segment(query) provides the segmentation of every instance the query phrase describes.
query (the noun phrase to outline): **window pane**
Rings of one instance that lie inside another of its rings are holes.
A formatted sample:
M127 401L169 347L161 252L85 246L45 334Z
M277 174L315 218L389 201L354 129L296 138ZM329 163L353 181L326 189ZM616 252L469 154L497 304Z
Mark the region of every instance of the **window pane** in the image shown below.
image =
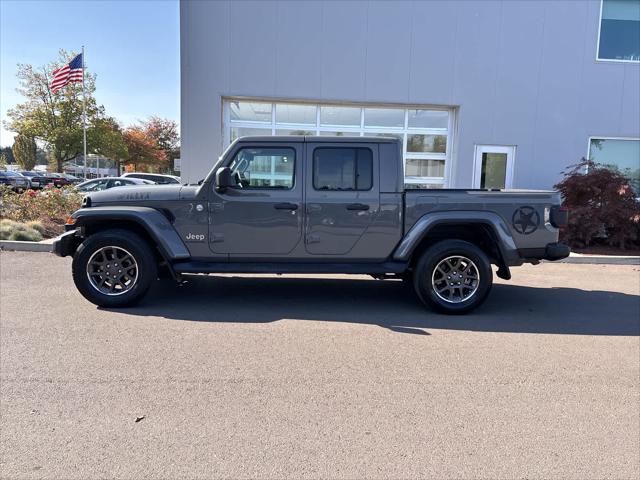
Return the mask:
M444 170L445 162L441 160L410 159L406 159L405 168L405 176L412 176L437 177L444 177Z
M618 170L630 179L636 193L640 196L640 140L608 139L592 139L590 147L590 159L596 162Z
M408 128L431 128L448 129L448 117L449 113L447 111L429 110L408 110Z
M364 123L365 127L393 127L404 128L404 110L397 109L375 108L365 108L364 115Z
M482 163L480 188L493 189L504 189L506 181L507 153L494 153L484 152L482 155Z
M444 184L440 183L430 184L432 183L426 184L417 184L409 183L404 185L404 186L406 190L415 189L440 189L444 188Z
M360 114L361 108L345 107L321 106L320 121L321 125L327 125L331 126L335 125L340 126L349 126L360 127Z
M600 34L599 59L629 60L640 61L640 0L603 0L602 9L602 16Z
M407 138L407 152L430 153L446 153L446 143L447 137L444 135L431 135L409 134Z
M366 133L367 136L372 135L372 136L381 137L388 137L400 139L401 143L404 139L404 134L400 133L377 133L369 134L371 133Z
M372 185L372 151L366 148L315 148L313 162L313 184L315 190L369 190Z
M312 105L282 104L276 104L276 122L279 123L302 124L316 126L316 107Z
M230 116L231 120L243 121L264 122L271 123L271 119L272 105L269 103L265 103L235 102L233 101L229 103L230 107Z
M276 130L276 135L295 136L299 135L302 136L306 135L307 136L314 136L315 134L315 130L289 130L280 129Z
M287 148L260 148L244 148L238 152L230 165L233 175L237 182L241 184L242 188L293 188L294 176L295 153L293 149Z
M247 136L271 136L271 128L263 128L265 129L257 128L233 127L230 132L231 133L230 138L232 142L240 137Z
M320 131L320 136L336 136L353 137L360 136L360 132L352 132L330 131Z

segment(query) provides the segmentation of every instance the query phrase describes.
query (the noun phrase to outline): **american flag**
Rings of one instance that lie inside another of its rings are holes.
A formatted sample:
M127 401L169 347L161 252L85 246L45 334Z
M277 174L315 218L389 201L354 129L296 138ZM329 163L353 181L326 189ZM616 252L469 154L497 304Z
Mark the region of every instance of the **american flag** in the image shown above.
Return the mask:
M60 68L56 69L53 73L53 78L51 82L50 87L53 93L58 91L69 83L81 83L83 80L83 65L82 54L79 54L67 64Z

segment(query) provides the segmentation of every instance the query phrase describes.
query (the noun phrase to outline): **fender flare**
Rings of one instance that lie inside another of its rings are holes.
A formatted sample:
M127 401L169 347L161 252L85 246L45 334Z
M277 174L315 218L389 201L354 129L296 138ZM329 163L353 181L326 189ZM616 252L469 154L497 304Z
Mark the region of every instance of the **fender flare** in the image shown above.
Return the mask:
M105 206L101 207L82 208L73 213L71 217L76 220L74 227L82 227L106 221L131 221L143 228L156 243L162 254L167 261L184 260L192 257L184 243L166 216L156 209L148 207L120 206Z
M479 224L487 226L494 235L500 255L505 267L512 265L518 265L522 263L517 247L509 229L503 218L494 212L484 211L440 211L425 214L411 227L393 253L393 259L399 261L408 261L416 248L433 228L442 225L460 225Z

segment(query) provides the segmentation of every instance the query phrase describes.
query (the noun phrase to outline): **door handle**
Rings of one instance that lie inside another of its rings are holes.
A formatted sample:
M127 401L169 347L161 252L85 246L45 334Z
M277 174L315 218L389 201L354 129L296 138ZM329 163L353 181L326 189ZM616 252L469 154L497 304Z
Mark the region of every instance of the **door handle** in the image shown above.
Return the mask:
M370 206L367 204L358 203L354 203L352 204L348 204L346 207L347 210L357 210L364 211L369 210Z
M298 205L294 203L291 203L286 202L282 203L278 203L274 205L274 208L278 210L296 210L298 209Z

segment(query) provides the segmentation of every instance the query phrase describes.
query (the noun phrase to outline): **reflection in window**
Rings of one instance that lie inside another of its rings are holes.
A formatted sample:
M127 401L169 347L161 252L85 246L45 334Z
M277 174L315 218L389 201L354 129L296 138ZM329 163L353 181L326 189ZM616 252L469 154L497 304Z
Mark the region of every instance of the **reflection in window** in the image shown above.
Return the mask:
M320 131L320 136L325 136L352 137L356 137L360 136L360 132L354 132L334 131Z
M232 120L240 121L263 122L271 122L272 105L270 103L242 102L233 101L229 103L231 121Z
M640 196L640 140L628 139L600 139L594 138L590 140L589 156L590 160L616 170L625 175L630 181L636 193Z
M361 109L352 107L322 106L320 108L320 125L339 126L349 126L360 127L360 121Z
M367 148L315 148L313 159L313 184L315 190L368 190L372 188L372 151Z
M405 111L401 109L373 108L365 108L364 113L364 127L385 127L400 128L404 127L404 121Z
M407 158L405 168L405 176L430 177L444 177L444 170L445 162L442 160L409 159L408 159Z
M260 129L262 128L260 128L233 127L230 132L232 137L230 137L232 142L238 138L246 136L271 136L271 127Z
M448 118L449 116L447 111L435 110L408 110L408 128L421 128L444 129L448 129Z
M640 61L640 0L603 0L598 55L598 59L611 60Z
M316 106L312 105L290 104L276 104L276 123L298 124L305 125L311 125L315 126L316 122Z
M268 148L244 148L237 153L230 166L234 178L239 188L292 188L294 183L294 176L295 154L294 150L289 148Z
M443 135L432 135L410 134L407 138L407 152L413 152L420 153L418 152L439 153L446 153L446 143L447 137Z

